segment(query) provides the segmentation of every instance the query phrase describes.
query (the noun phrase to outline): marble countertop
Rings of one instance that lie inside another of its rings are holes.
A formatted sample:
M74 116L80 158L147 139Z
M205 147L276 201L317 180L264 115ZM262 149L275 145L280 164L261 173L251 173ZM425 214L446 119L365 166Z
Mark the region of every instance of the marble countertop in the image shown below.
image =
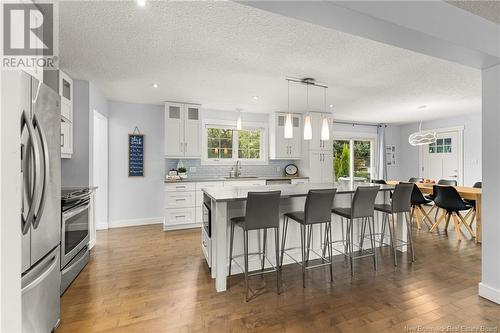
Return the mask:
M241 181L264 180L281 180L302 179L309 179L309 177L305 177L297 176L298 177L290 176L260 176L256 177L252 176L247 176L235 177L231 178L222 176L216 176L212 177L192 177L181 180L164 180L165 183L176 183L195 182L199 182L222 181Z
M297 197L306 196L309 190L314 189L320 189L337 188L337 194L347 194L354 193L358 186L379 186L381 191L387 191L395 189L393 185L381 185L369 183L353 183L355 184L341 182L343 183L318 183L296 184L284 184L260 186L246 186L201 189L201 190L213 200L222 202L246 200L248 192L271 191L281 190L281 198Z

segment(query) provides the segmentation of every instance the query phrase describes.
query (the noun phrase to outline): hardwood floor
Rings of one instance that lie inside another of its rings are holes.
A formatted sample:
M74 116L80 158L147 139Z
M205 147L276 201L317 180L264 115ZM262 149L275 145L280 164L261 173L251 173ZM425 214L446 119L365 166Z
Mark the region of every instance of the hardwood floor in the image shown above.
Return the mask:
M251 281L253 287L267 286L265 293L248 303L244 302L243 280L241 276L232 277L230 281L231 289L223 293L216 293L200 248L200 230L163 232L160 225L98 231L96 246L92 252L91 261L62 297L62 313L61 324L57 332L318 332L407 332L413 329L451 326L496 327L500 324L500 306L483 299L477 295L477 285L480 280L480 246L472 241L456 242L453 230L447 235L442 231L431 234L425 230L415 231L417 262L408 265L407 255L400 256L398 268L393 267L389 249L384 247L379 257L379 270L374 272L370 257L355 262L355 277L351 280L347 264L339 257L334 264L334 282L330 283L327 268L308 272L307 289L302 288L300 267L296 265L283 268L284 287L281 295L276 294L274 274L269 274L263 278L256 276Z

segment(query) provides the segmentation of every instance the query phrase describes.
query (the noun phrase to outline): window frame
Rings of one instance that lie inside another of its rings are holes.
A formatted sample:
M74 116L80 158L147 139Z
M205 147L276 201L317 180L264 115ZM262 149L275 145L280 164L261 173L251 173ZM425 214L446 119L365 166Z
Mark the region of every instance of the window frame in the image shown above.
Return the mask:
M250 159L238 158L239 148L239 138L235 124L237 120L231 121L225 120L205 119L202 122L202 154L201 165L234 165L238 160L241 161L242 165L268 165L268 153L267 149L268 137L268 126L266 123L254 122L242 122L242 130L260 130L260 148L259 159ZM233 157L225 159L211 158L208 157L208 128L221 128L234 130L232 146Z
M377 151L378 143L377 133L357 132L349 132L335 131L332 140L332 154L333 152L333 141L340 140L349 141L349 150L350 154L349 159L349 181L354 181L354 141L370 141L370 177L369 181L376 179L376 158L378 155ZM333 175L333 179L335 179L335 175ZM334 172L333 169L332 167L332 172Z

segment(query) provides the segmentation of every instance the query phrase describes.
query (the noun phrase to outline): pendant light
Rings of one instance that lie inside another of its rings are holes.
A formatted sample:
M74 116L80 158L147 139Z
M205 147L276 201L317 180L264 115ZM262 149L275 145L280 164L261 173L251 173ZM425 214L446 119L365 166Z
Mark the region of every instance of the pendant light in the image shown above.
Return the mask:
M288 112L286 115L285 119L284 134L284 138L287 139L292 139L293 137L293 129L292 118L292 114L290 111L290 81L288 81Z
M322 120L321 135L321 140L324 141L329 141L330 139L330 134L328 118L325 116L324 115ZM324 111L326 114L326 88L324 88Z
M427 145L435 143L437 140L437 136L436 132L430 131L422 131L422 121L420 121L419 127L419 131L411 134L408 139L409 143L413 146Z
M303 139L306 140L312 140L312 133L311 116L308 114L306 114L304 118L304 126ZM308 91L309 85L306 85L306 112L309 112L308 95Z
M238 116L236 124L236 129L238 130L242 130L242 124L241 113L241 109L237 109L238 113Z

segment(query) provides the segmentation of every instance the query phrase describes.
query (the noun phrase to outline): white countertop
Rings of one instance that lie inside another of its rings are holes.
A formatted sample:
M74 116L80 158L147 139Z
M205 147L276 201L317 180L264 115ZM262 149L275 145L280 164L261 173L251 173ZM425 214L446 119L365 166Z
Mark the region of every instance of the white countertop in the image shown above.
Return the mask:
M172 183L195 182L200 182L223 181L242 181L263 180L281 180L304 179L309 179L309 177L291 176L256 176L258 177L251 176L231 177L217 176L212 177L192 177L180 180L165 180L164 183Z
M314 189L320 189L337 188L337 194L345 194L354 193L358 186L379 186L381 191L387 191L395 189L393 185L381 185L369 183L354 183L354 184L342 182L343 183L318 183L296 184L284 184L260 186L244 186L232 187L210 188L202 189L202 191L212 199L216 201L231 201L246 200L248 192L260 192L281 190L281 198L306 196L309 190Z

